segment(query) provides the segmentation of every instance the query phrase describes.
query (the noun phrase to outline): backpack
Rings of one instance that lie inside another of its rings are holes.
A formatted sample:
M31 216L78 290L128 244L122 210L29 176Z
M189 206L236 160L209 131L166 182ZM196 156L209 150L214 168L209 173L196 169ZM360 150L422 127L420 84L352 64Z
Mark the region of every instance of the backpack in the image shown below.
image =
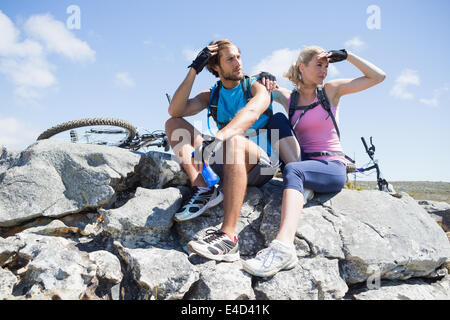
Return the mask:
M300 110L304 111L300 116L292 127L292 131L293 131L295 135L295 128L299 122L301 118L305 115L307 111L313 109L319 105L321 105L328 114L332 121L339 139L340 139L340 132L334 115L331 109L331 106L323 85L316 86L316 93L318 101L308 106L297 106L295 105L298 98L299 94L295 88L291 94L291 98L289 108L289 122L292 123L292 119L296 111ZM307 157L334 156L341 156L345 158L352 163L355 163L355 161L343 153L339 152L335 152L321 151L323 152L305 153L303 154Z
M220 91L222 87L222 82L219 80L216 85L216 87L211 93L211 97L209 101L208 108L208 115L207 113L208 121L208 128L209 126L209 118L212 117L218 126L219 130L229 124L230 120L226 122L222 122L218 120L218 103L219 99ZM251 80L249 76L245 75L243 80L241 81L243 93L247 103L249 102L252 97L251 88ZM268 118L272 117L273 113L272 105L270 105L263 114L267 116ZM259 130L267 128L267 122L264 127L256 130L256 135L259 135ZM273 99L271 93L271 104Z

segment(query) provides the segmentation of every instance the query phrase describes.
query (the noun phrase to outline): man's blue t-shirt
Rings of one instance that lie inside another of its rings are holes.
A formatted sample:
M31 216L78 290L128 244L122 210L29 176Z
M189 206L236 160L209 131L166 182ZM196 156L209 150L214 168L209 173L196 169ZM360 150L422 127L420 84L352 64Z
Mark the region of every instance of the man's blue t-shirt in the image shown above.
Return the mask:
M220 122L230 122L235 116L247 103L242 87L242 80L235 88L227 89L222 86L219 93L217 116L217 120ZM254 142L264 150L270 157L270 140L268 142L266 130L261 130L259 135L255 136L256 130L265 128L269 120L269 116L262 114L259 118L250 128L246 133L250 136L249 139ZM212 99L213 93L217 86L217 84L211 88L211 93L210 100ZM250 83L250 88L256 80L256 78L251 78ZM269 108L273 107L270 104Z

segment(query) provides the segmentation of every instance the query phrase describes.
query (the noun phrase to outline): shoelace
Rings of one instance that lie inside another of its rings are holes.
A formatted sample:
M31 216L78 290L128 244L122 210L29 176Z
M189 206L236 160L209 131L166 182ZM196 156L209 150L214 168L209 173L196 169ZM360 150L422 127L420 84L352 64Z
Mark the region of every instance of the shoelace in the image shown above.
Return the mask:
M211 243L216 240L223 236L225 234L221 231L216 229L207 229L205 233L205 238L202 240L207 243Z
M278 250L271 247L269 247L258 253L256 257L257 260L263 260L262 266L265 267L269 267L272 263L276 255L276 253ZM271 257L270 263L266 264L269 260Z
M203 202L208 199L209 195L203 194L207 192L205 191L200 190L202 189L197 189L197 190L194 194L191 199L184 207L186 207L192 205L195 201L200 200Z

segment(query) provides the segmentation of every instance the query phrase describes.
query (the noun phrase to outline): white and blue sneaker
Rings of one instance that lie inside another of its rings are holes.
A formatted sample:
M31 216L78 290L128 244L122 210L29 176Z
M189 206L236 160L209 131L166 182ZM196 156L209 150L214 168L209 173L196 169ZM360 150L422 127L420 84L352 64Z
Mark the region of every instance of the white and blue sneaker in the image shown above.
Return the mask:
M217 187L206 188L202 187L193 187L194 194L191 198L174 216L174 220L179 222L193 219L201 215L208 209L218 205L223 201L223 193L219 191Z
M294 245L290 246L277 240L273 240L268 247L258 252L255 258L243 261L243 269L252 275L265 278L272 276L282 270L288 270L293 268L297 265L298 261Z

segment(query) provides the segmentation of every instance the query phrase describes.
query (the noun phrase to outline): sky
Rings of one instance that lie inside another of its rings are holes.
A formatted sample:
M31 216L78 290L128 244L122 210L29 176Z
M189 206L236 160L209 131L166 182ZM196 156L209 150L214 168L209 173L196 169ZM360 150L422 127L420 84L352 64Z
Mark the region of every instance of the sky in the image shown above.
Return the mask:
M429 2L405 0L337 1L264 0L254 1L209 1L79 0L0 0L0 145L12 150L22 150L34 142L40 133L59 123L83 118L110 117L122 119L132 123L140 130L160 130L168 118L166 93L172 95L187 74L187 67L198 52L212 40L231 39L241 50L245 74L253 74L259 71L269 71L276 75L281 86L291 89L293 85L282 75L296 59L300 50L308 45L319 45L327 50L346 49L378 66L387 74L386 80L373 88L340 98L340 129L344 151L362 166L369 161L359 138L373 136L378 160L384 176L389 181L450 181L449 159L450 80L446 74L450 69L450 22L447 16L450 11L450 2L445 0ZM361 77L361 71L346 61L330 65L328 79ZM214 85L216 78L205 70L196 78L191 96ZM206 110L188 120L207 134ZM282 111L282 106L275 104L274 111Z

